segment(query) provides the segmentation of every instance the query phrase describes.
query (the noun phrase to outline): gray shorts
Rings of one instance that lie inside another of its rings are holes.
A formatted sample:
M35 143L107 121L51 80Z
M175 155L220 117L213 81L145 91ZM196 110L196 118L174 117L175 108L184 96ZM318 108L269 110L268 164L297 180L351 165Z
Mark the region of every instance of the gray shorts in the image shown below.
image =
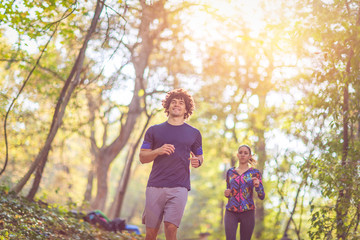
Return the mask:
M146 192L146 199L145 208L142 219L142 223L146 225L146 227L151 228L159 228L162 221L171 223L179 227L184 211L187 200L188 195L188 191L185 187L167 188L147 187Z

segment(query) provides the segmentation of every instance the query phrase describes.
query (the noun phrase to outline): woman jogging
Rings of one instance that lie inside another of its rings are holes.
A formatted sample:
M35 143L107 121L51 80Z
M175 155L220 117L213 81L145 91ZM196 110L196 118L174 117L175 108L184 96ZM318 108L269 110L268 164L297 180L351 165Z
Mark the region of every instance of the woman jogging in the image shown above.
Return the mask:
M227 240L236 240L236 234L239 223L240 223L240 240L250 240L252 235L255 224L255 207L253 198L254 188L260 200L263 200L265 196L265 192L262 183L261 172L253 167L256 163L252 156L250 147L246 145L241 145L238 149L237 156L239 160L239 166L236 168L234 167L228 170L226 176L227 189L224 192L224 196L228 198L228 204L226 205L226 209L224 221L226 237Z

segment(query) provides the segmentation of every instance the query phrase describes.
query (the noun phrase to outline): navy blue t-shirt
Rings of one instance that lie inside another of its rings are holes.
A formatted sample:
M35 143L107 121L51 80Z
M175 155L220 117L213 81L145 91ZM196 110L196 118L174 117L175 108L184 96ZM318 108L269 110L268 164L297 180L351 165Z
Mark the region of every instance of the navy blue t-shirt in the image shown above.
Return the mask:
M184 187L190 190L190 168L189 170L190 163L189 159L191 150L196 155L203 155L202 146L202 139L200 131L186 123L178 126L172 125L166 122L152 126L147 130L141 149L149 149L153 150L160 147L165 144L173 144L176 150L170 155L165 154L157 156L154 160L147 186L150 187L166 187L170 188L177 187Z

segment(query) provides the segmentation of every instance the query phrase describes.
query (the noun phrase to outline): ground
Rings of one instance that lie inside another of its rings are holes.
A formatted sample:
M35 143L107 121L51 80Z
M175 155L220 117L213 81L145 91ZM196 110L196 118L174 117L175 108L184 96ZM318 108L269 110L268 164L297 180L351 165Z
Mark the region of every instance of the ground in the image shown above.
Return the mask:
M49 239L53 240L62 239L97 240L130 239L134 240L143 239L143 237L135 234L130 234L126 232L120 233L106 231L97 226L92 225L83 220L83 213L75 213L69 210L68 207L50 204L40 201L29 201L25 198L19 197L12 193L5 187L0 187L0 240L15 239Z

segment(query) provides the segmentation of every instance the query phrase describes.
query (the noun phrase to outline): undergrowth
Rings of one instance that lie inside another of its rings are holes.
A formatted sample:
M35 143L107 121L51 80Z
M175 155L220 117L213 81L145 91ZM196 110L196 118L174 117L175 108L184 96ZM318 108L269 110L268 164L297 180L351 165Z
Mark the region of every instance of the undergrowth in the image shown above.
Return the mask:
M93 239L95 240L130 239L134 240L139 239L143 239L141 236L125 232L121 233L109 232L88 223L83 220L83 214L79 214L69 211L64 206L53 205L39 201L29 201L23 197L17 196L6 188L0 186L0 240L16 239L17 240L24 239L28 240L39 239L47 239L56 240L54 239L89 240Z

